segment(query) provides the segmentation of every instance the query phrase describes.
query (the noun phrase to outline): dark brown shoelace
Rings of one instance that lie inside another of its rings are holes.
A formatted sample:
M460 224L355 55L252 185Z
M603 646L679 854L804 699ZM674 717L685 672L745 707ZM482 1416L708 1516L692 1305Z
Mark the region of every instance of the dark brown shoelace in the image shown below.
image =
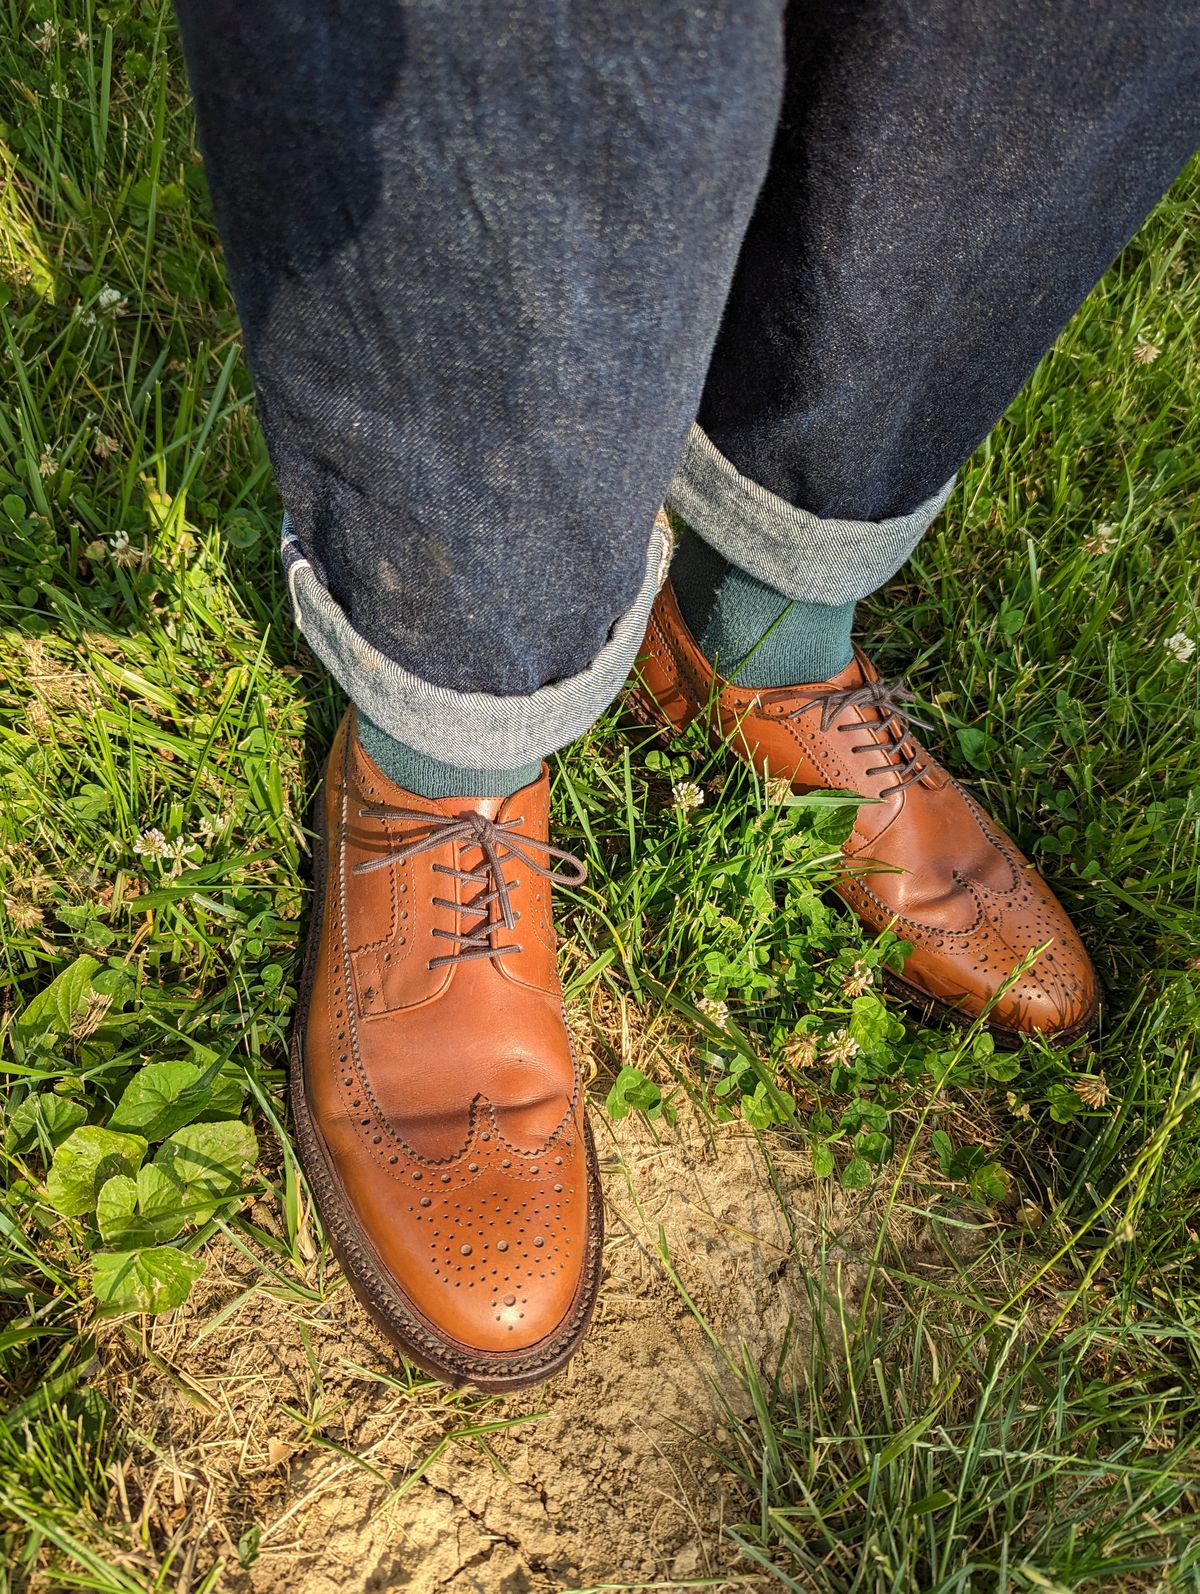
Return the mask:
M464 870L434 862L432 870L486 889L469 901L458 902L434 897L431 905L481 919L472 929L453 931L433 928L432 935L457 942L455 951L429 961L429 968L480 957L494 958L522 951L522 943L491 946L490 938L500 924L512 931L522 915L512 907L511 894L521 882L505 878L504 865L515 859L544 880L571 885L581 885L587 877L587 867L573 855L546 842L527 837L517 839L512 833L524 823L523 816L498 823L475 811L451 816L384 805L360 807L359 817L425 826L425 833L378 858L354 865L354 874L365 874L457 842L479 849L484 857L478 869ZM555 860L570 866L570 873L554 869ZM499 908L499 917L493 921L491 910L493 903Z
M914 701L915 695L902 680L875 679L853 686L814 690L784 718L796 719L816 706L821 708L821 731L828 731L839 713L846 708L873 708L879 716L877 724L868 728L880 731L884 740L882 749L889 760L885 765L868 768L864 773L872 775L895 771L899 777L896 783L880 790L880 797L899 792L921 779L926 767L924 755L910 735L909 726L930 730L935 729L900 705ZM851 753L865 752L881 745L875 741L851 747ZM867 727L857 723L835 727L839 733L859 731Z

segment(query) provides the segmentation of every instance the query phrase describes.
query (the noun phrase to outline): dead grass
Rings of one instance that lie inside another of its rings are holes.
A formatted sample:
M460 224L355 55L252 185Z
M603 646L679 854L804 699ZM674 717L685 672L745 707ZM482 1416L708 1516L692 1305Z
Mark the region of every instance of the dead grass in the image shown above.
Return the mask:
M769 1151L741 1122L717 1126L682 1099L676 1125L596 1118L608 1209L605 1286L593 1331L570 1369L545 1389L506 1399L448 1393L404 1371L336 1272L314 1259L290 1288L229 1240L212 1248L206 1278L185 1307L169 1316L112 1326L102 1336L97 1384L129 1418L138 1440L116 1483L132 1559L148 1542L155 1562L171 1564L177 1594L193 1594L198 1569L223 1561L215 1588L233 1594L315 1594L403 1587L417 1594L552 1590L601 1584L741 1588L758 1585L722 1529L744 1511L718 1455L729 1422L751 1414L739 1369L742 1345L761 1369L782 1365L801 1377L813 1331L812 1304L824 1289L827 1333L858 1310L877 1240L884 1193L851 1193L813 1177L807 1155L773 1136ZM573 1025L587 1056L627 1060L662 1072L682 1063L681 1042L660 1021L651 1037L599 995ZM949 1276L954 1272L915 1177L888 1219L887 1252L906 1275Z

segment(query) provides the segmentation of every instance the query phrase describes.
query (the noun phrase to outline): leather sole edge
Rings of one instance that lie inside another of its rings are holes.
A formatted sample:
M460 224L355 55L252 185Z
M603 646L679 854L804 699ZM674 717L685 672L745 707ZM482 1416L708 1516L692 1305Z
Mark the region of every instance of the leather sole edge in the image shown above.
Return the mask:
M1038 1040L1057 1050L1066 1050L1091 1036L1097 1025L1101 1008L1101 998L1097 994L1084 1018L1059 1031L1025 1030L1006 1026L984 1019L983 1027L1003 1050L1015 1050L1026 1041ZM936 1017L951 1028L968 1029L980 1020L973 1016L934 996L889 970L882 970L883 982L889 992L908 1005L920 1010L919 1017Z

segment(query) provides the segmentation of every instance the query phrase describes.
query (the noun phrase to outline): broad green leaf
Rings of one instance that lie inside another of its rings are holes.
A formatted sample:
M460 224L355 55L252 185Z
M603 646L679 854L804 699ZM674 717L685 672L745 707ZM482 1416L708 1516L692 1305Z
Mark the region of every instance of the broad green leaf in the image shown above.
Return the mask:
M252 1129L239 1119L219 1122L189 1125L177 1131L159 1149L153 1163L176 1187L180 1204L186 1208L213 1204L235 1192L242 1184L257 1158L257 1142Z
M94 958L84 954L65 969L44 989L35 996L18 1017L14 1026L14 1036L24 1048L44 1039L68 1034L76 1017L86 1005L92 990L92 978L102 965Z
M91 982L96 991L111 998L114 1009L120 1008L136 994L136 983L123 966L114 967L110 965L100 969Z
M817 1178L827 1178L834 1170L834 1158L832 1149L828 1143L821 1141L812 1146L811 1153L813 1172Z
M152 1164L145 1164L139 1170L136 1180L123 1175L109 1179L101 1189L97 1201L97 1220L101 1235L107 1244L126 1250L144 1246L157 1246L175 1238L185 1226L186 1216L180 1204L178 1188Z
M180 1185L165 1171L155 1163L146 1163L139 1169L137 1179L139 1212L159 1229L159 1240L174 1238L189 1221L189 1215L180 1202Z
M840 1181L845 1189L858 1189L867 1186L872 1180L874 1171L870 1163L860 1156L854 1156L843 1168Z
M1081 1112L1084 1104L1076 1091L1065 1081L1056 1081L1048 1090L1047 1095L1050 1106L1050 1116L1055 1123L1064 1123L1069 1121Z
M876 995L864 994L853 1000L849 1029L852 1036L862 1047L869 1048L882 1044L890 1038L892 1027L890 1017L882 1001Z
M891 1151L891 1143L889 1137L881 1132L873 1131L861 1136L856 1143L856 1151L860 1156L873 1165L880 1165L888 1159Z
M992 1080L1006 1084L1017 1078L1021 1071L1021 1062L1010 1054L995 1054L984 1062L985 1071Z
M989 754L992 743L986 733L979 728L971 727L964 727L957 730L956 734L963 757L976 769L986 769L990 763Z
M618 1120L622 1119L632 1110L652 1111L661 1104L661 1092L658 1086L637 1068L627 1065L620 1070L606 1098L606 1108L611 1117Z
M144 1243L143 1238L133 1235L137 1200L137 1185L135 1179L127 1175L121 1174L108 1179L98 1192L96 1206L97 1222L101 1236L108 1244L123 1243L138 1245Z
M74 1128L86 1120L86 1110L81 1104L51 1093L28 1095L13 1112L8 1122L5 1135L5 1148L11 1152L19 1153L38 1143L42 1137L53 1147L59 1145Z
M743 1119L753 1128L764 1129L773 1124L787 1121L794 1115L795 1105L793 1098L781 1091L772 1092L765 1082L759 1082L751 1094L743 1096L741 1106Z
M98 1252L93 1259L93 1287L96 1298L104 1306L113 1310L157 1313L177 1307L185 1301L193 1284L203 1271L205 1265L200 1259L168 1246L119 1252Z
M84 1125L75 1129L56 1150L47 1178L47 1194L51 1205L64 1216L80 1216L95 1210L99 1189L111 1178L120 1174L133 1176L146 1154L147 1143L141 1136L115 1133L99 1126Z
M197 1116L207 1121L233 1118L240 1112L248 1089L248 1083L245 1072L238 1066L228 1063L220 1068L212 1084L202 1113Z
M196 1084L204 1078L204 1071L191 1062L181 1060L147 1064L126 1085L110 1121L111 1128L121 1132L139 1132L152 1142L164 1139L193 1120L209 1103L212 1090Z
M863 802L862 798L835 792L813 792L790 800L788 806L793 808L798 806L813 807L812 798L823 797L834 800L827 805L817 808L811 817L812 831L824 841L835 846L840 846L848 840L854 828L859 808Z
M246 1572L254 1565L260 1553L262 1529L256 1522L238 1539L237 1550L239 1565Z
M1007 1172L997 1161L987 1161L972 1171L969 1177L969 1183L972 1193L977 1200L989 1205L1003 1200L1008 1193L1010 1186L1010 1178Z

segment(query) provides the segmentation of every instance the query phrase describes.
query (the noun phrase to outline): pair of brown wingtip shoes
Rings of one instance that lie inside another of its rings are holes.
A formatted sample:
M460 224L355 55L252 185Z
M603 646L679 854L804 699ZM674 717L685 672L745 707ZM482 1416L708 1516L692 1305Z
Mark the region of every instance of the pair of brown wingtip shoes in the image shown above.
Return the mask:
M449 1383L503 1392L539 1382L565 1366L586 1332L600 1280L604 1211L580 1074L562 1009L551 902L552 880L580 883L583 867L548 841L548 772L508 799L426 799L397 788L372 763L357 740L352 709L337 732L319 804L316 894L293 1044L291 1090L297 1147L328 1233L358 1294L387 1334L412 1361ZM896 696L860 653L835 680L767 692L720 682L686 627L668 583L656 601L632 696L639 717L676 729L704 714L713 733L768 775L804 789L839 787L867 796L845 851L851 865L838 890L870 929L892 928L914 945L902 981L903 994L960 1022L984 1016L1003 1042L1037 1033L1068 1044L1094 1022L1098 989L1088 956L1060 905L1008 838L913 738ZM1042 946L1044 950L1014 982L1011 972Z

